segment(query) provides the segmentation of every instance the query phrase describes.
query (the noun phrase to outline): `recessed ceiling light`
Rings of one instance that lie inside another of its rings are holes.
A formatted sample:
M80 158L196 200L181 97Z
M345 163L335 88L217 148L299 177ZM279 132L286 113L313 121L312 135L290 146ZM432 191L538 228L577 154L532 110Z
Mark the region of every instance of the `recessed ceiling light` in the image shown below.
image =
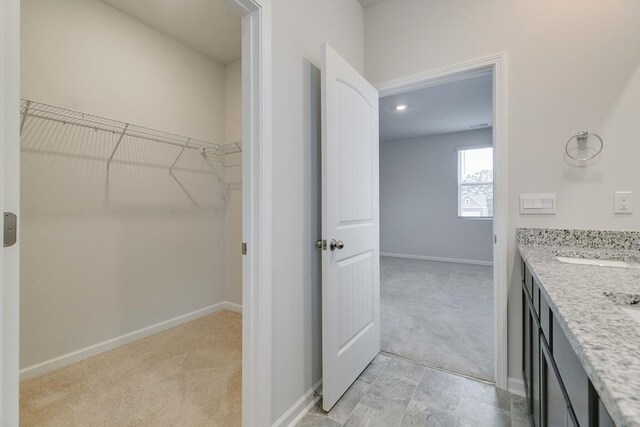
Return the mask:
M405 104L400 104L396 106L396 111L401 112L406 110L407 109L407 105Z

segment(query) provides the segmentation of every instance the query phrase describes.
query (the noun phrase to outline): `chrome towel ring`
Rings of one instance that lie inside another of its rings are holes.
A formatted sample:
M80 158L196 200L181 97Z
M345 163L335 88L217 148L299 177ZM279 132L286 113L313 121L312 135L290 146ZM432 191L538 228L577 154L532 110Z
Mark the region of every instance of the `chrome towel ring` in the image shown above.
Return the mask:
M565 146L566 155L573 160L582 161L587 161L592 159L599 155L602 152L604 144L602 139L599 135L585 131L580 131L568 140ZM589 146L589 140L592 135L598 143L597 148L595 147ZM570 147L573 141L575 141L574 147Z

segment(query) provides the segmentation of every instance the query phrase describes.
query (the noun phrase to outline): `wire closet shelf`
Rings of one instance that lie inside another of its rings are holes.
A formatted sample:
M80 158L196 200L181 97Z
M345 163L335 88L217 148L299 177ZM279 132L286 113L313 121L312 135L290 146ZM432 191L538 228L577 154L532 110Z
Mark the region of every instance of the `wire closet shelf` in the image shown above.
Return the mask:
M36 119L53 121L59 123L92 129L96 131L108 132L117 135L117 141L107 161L108 170L120 145L125 137L137 138L180 147L179 153L169 168L170 174L186 149L198 150L213 172L220 180L224 181L223 176L224 161L225 155L242 152L242 142L238 141L220 144L179 135L98 116L65 108L24 99L21 102L20 117L21 115L20 128L21 135L28 119Z

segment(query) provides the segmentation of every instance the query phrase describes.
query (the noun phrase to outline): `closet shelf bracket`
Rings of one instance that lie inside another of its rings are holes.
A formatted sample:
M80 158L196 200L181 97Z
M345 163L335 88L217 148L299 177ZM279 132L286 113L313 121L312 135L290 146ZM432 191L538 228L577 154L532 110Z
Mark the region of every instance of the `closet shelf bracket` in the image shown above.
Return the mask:
M169 173L173 173L172 172L176 164L184 152L188 145L190 141L190 138L187 138L186 142L183 145L178 155L172 164L169 170Z
M129 126L129 124L125 124L123 131L122 131L116 144L107 162L107 170L109 170L110 166L111 163L116 152L124 137Z
M23 115L21 119L20 126L20 135L22 135L22 133L26 120L29 110L31 103L31 101L26 101L25 108L24 106L24 111Z

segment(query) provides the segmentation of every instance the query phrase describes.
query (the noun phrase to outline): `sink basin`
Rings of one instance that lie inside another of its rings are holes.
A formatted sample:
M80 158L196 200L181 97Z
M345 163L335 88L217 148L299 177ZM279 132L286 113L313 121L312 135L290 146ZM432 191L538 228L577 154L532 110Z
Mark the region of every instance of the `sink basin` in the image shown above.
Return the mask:
M640 263L615 260L612 260L583 258L570 257L556 256L557 260L564 263L599 266L608 267L629 268L633 268L640 269Z
M617 306L624 312L630 316L631 316L631 318L640 323L640 307L634 306Z
M636 293L622 292L615 292L607 291L602 294L612 302L626 314L630 316L636 322L640 323L640 294Z

